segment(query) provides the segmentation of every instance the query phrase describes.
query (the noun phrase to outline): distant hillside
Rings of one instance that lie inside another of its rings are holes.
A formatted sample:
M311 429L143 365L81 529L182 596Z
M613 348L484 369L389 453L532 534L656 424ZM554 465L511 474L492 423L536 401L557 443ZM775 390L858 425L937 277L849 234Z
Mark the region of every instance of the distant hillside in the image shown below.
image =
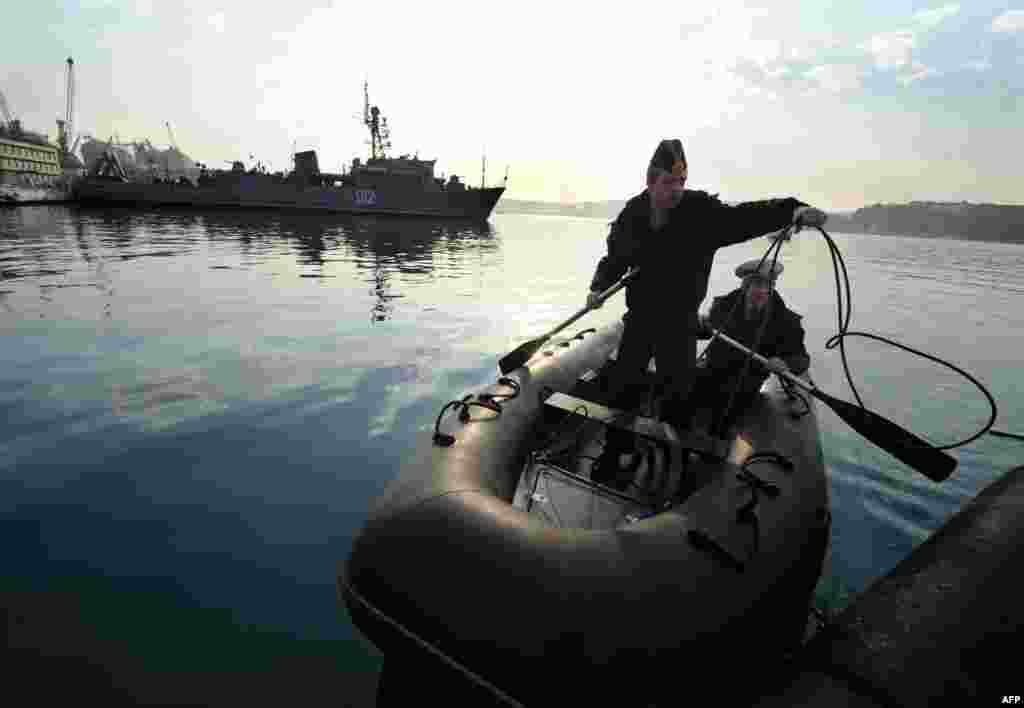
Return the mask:
M495 213L514 213L571 216L597 218L610 220L614 219L625 205L625 201L584 202L568 205L557 203L538 201L511 200L502 198L495 207Z
M907 204L879 204L863 207L849 214L830 214L827 228L832 230L884 235L943 237L970 240L1016 243L1024 243L1024 205L973 204L966 202L911 202Z
M905 204L877 204L850 211L829 213L828 230L884 235L918 236L1015 243L1024 243L1024 205L975 204L966 202L929 202L918 201ZM625 200L581 203L568 205L550 202L501 199L494 212L570 216L598 218L610 221L616 217L625 204Z

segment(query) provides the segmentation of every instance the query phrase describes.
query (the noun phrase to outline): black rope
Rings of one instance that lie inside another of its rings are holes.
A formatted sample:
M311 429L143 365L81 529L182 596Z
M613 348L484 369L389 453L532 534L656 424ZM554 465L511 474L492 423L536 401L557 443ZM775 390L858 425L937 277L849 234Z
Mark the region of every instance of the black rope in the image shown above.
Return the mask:
M942 359L906 346L887 338L865 332L849 331L848 327L852 313L850 287L848 273L839 248L825 230L820 227L815 227L825 239L829 247L835 273L839 327L838 332L827 340L825 345L826 349L834 349L838 344L847 381L858 403L862 408L866 408L853 382L846 357L844 339L849 336L859 336L883 342L947 367L959 373L976 385L988 400L992 411L989 420L982 429L975 434L959 442L934 447L939 450L946 450L963 446L979 438L987 432L1000 433L990 430L998 417L997 404L988 390L978 380L962 369ZM847 308L844 322L842 307L842 291L839 279L840 270L846 287ZM1024 436L1003 433L1004 437L1011 437L1024 440Z
M738 396L739 392L753 362L753 352L757 352L772 313L771 308L774 303L773 295L775 291L774 278L769 278L769 298L768 307L760 323L750 352L746 354L744 364L739 376L735 380L725 407L720 410L710 429L711 434L715 437L723 437L725 432L725 424ZM761 271L761 267L771 254L771 273L774 270L783 241L783 237L791 227L787 226L777 232L772 244L764 254L756 267L755 272ZM738 298L733 304L732 308L721 330L734 321L737 310L743 302L743 298ZM698 361L705 356L716 336L712 335L711 340L698 359Z
M906 346L887 338L864 332L848 330L852 314L852 296L848 272L840 250L832 238L822 227L818 226L817 230L824 238L829 248L835 280L837 305L837 333L826 341L826 349L839 348L845 376L859 406L867 409L853 380L846 354L844 339L850 336L859 336L883 342L947 367L962 375L978 387L987 399L991 408L991 416L983 428L973 435L958 442L934 447L939 450L946 450L964 446L987 433L997 436L1024 441L1024 435L991 429L998 416L998 409L994 398L981 382L962 369L942 359ZM720 435L726 418L753 358L748 352L743 372L734 385L727 405L716 422L716 434ZM791 227L787 227L780 232L759 262L758 269L771 255L773 268L783 241L780 237ZM779 377L788 393L799 397L808 409L792 416L799 417L810 412L810 402L801 394L791 391L783 377ZM758 332L752 351L756 351L763 332L763 326ZM730 320L738 305L738 301L730 314ZM705 348L698 360L704 356L709 349ZM846 306L844 311L844 285Z
M989 429L989 434L999 437L1004 437L1024 441L1024 435L1010 433L1003 431L993 430Z

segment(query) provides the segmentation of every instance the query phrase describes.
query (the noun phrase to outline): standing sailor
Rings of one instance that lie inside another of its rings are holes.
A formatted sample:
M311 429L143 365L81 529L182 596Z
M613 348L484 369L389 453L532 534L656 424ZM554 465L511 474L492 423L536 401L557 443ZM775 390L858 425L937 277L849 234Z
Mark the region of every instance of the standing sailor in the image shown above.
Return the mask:
M716 249L759 237L790 225L821 226L827 215L794 198L753 201L731 206L704 191L684 189L689 170L681 141L675 138L660 141L648 165L645 190L629 200L613 223L607 239L607 253L598 262L587 299L588 307L600 307L599 294L620 279L630 267L639 267L639 273L626 284L626 322L615 367L611 372L608 404L623 408L638 394L637 387L653 355L666 390L661 413L666 422L687 424L686 404L691 390L698 328L698 309L705 297ZM592 474L595 480L606 483L616 479L622 466L628 464L632 437L626 432L609 428L606 446Z

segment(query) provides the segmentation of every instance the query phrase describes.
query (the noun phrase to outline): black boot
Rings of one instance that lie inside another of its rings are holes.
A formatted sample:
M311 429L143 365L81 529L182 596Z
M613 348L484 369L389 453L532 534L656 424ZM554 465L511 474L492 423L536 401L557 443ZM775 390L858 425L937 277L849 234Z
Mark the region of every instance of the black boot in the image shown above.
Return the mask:
M593 482L606 486L612 486L615 481L618 477L620 469L619 460L620 453L607 445L604 450L592 466L590 475Z
M678 435L684 436L694 428L694 423L696 415L696 411L692 406L685 403L681 404L676 402L667 402L662 405L660 419L672 426Z
M625 467L619 466L613 485L618 491L625 491L635 480L637 471L642 461L644 456L638 449L632 452L630 461Z
M634 481L637 470L644 456L638 451L626 449L621 450L608 446L598 458L591 470L591 480L599 484L621 491L625 490ZM628 454L631 458L627 464L623 464L621 457Z

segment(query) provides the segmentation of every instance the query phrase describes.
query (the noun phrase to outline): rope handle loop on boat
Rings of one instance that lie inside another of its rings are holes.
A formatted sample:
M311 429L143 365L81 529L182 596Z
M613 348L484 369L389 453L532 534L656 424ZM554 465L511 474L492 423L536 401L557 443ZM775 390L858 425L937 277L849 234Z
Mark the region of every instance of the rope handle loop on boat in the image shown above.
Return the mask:
M749 469L750 465L760 462L772 462L784 468L787 472L791 472L794 466L788 458L775 451L761 451L753 455L744 462L735 477L747 485L751 492L751 499L736 510L736 522L750 524L753 528L753 546L751 557L758 553L761 532L757 506L760 501L760 492L771 498L779 497L781 491L779 486L756 475Z
M763 492L768 496L772 498L778 497L781 491L778 485L767 481L755 475L744 467L735 477L748 485L754 493L752 502L747 503L755 505L758 501L757 492Z
M433 440L435 444L444 447L451 446L456 440L455 436L440 432L440 422L446 412L451 408L458 408L460 422L467 423L470 419L469 407L475 406L491 410L500 416L503 411L501 403L495 399L511 400L517 397L521 391L521 384L514 379L504 376L498 379L498 384L512 388L512 393L482 393L477 396L477 400L471 400L474 394L468 394L461 399L449 401L440 411L435 422Z
M768 462L776 464L783 468L787 472L792 472L795 468L794 463L787 457L776 451L770 450L757 451L743 462L742 469L749 474L748 467L753 464Z
M511 393L493 393L485 392L477 395L476 400L471 400L474 394L468 394L461 399L449 401L440 411L435 422L433 437L433 441L436 445L444 447L451 446L456 440L455 436L440 432L440 422L446 412L451 408L459 408L459 420L464 423L469 422L470 418L469 407L474 406L485 408L494 412L500 416L503 411L502 402L512 400L519 396L522 390L521 382L507 376L502 376L497 381L498 385L505 386L512 389ZM572 340L582 340L587 333L597 332L596 328L587 328L579 332L568 341L564 342L559 346L568 346ZM556 391L548 386L542 386L538 395L541 404ZM583 415L587 415L585 408Z
M726 565L739 572L744 572L746 565L744 559L738 558L724 545L703 529L697 528L692 528L687 531L687 538L693 546L708 553Z
M518 396L521 390L521 386L519 382L512 378L503 376L498 379L498 384L512 388L512 394L496 393L482 393L477 396L478 400L493 403L500 408L500 404L494 400L498 398L505 400L511 400Z
M469 394L461 399L449 401L440 411L436 420L433 437L433 443L443 447L451 446L456 440L455 436L440 432L439 428L442 417L451 408L459 408L459 419L464 423L469 422L469 407L474 406L481 407L492 411L501 414L502 410L499 404L485 400L472 401L473 394Z

